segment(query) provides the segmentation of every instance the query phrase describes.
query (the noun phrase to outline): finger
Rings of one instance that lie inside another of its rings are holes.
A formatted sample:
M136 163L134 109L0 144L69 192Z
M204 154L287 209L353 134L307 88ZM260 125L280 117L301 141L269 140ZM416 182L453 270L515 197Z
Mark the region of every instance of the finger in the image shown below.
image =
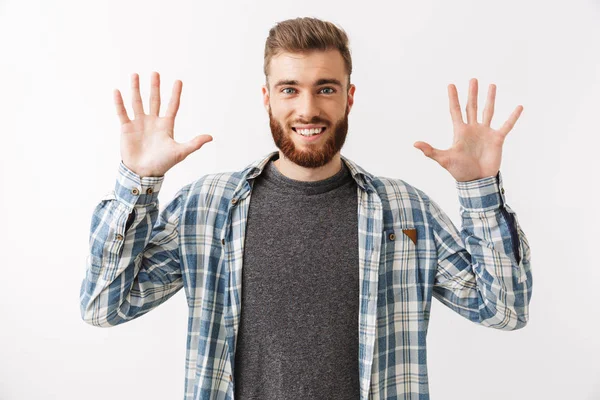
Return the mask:
M208 135L200 135L187 142L180 145L180 159L182 160L186 158L190 154L201 148L205 144L213 140L212 136Z
M521 114L523 110L523 106L519 104L513 112L508 119L499 130L500 133L504 136L505 136L511 131Z
M445 168L447 167L448 156L448 150L443 150L437 149L425 142L419 141L414 143L414 147L415 147L422 151L425 156L432 159Z
M176 80L173 86L171 98L166 113L165 117L175 117L179 108L181 91L182 91L182 81Z
M120 91L116 88L113 93L114 101L116 108L117 114L121 123L121 124L125 124L129 122L130 122L130 120L127 114Z
M464 123L460 106L456 87L452 84L448 85L449 108L453 123L454 124Z
M153 72L151 78L151 85L150 108L150 114L157 116L159 115L160 106L161 102L160 95L160 77L158 72Z
M468 99L466 110L467 117L467 121L469 124L473 124L477 123L477 114L478 92L478 80L474 78L470 80L469 86L469 90Z
M144 114L143 104L140 93L139 84L139 76L137 73L133 73L131 80L132 100L134 113L135 117L137 117Z
M489 86L487 99L486 101L486 105L483 112L483 119L482 123L489 127L491 123L493 117L495 104L496 90L496 85L490 84Z

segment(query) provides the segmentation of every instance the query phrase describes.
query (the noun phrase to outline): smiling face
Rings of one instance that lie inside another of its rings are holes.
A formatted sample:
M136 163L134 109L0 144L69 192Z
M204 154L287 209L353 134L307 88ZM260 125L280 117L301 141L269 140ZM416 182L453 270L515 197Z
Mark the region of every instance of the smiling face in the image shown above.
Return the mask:
M326 165L341 149L345 141L348 127L348 115L353 103L354 85L348 85L348 76L341 53L337 50L313 51L298 53L283 52L273 57L269 65L268 86L263 86L263 102L269 114L271 132L275 143L285 157L297 165L307 168L317 168Z

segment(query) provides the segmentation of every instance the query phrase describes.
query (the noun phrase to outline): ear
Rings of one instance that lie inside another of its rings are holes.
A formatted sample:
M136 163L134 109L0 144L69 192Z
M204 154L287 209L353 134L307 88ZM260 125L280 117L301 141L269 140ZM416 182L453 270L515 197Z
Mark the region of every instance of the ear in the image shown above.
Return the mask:
M354 84L351 84L348 90L348 111L350 111L353 105L354 101L354 93L356 88Z
M266 111L268 112L269 111L270 103L270 99L269 90L267 85L263 85L262 87L263 103L264 106Z

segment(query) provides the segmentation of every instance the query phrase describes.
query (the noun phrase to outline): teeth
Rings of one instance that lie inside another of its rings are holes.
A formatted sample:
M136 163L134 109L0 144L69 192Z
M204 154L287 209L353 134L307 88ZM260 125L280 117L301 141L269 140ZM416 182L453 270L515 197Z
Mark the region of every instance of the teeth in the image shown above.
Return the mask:
M300 134L304 136L312 136L318 134L322 132L323 128L314 128L312 129L297 129L296 131Z

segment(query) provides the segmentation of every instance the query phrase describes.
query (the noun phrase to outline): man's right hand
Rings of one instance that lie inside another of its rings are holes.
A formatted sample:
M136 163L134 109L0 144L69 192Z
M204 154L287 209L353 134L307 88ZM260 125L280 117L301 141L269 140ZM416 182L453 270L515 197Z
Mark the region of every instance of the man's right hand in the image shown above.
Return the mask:
M182 84L180 80L175 81L170 101L165 116L159 118L160 100L160 75L153 71L151 79L150 112L145 115L139 88L139 76L135 72L131 78L132 100L135 119L130 120L125 109L120 91L115 89L114 98L117 111L121 124L121 158L126 167L142 177L161 177L172 167L213 139L211 135L200 135L186 143L177 143L174 139L174 122L179 106Z

